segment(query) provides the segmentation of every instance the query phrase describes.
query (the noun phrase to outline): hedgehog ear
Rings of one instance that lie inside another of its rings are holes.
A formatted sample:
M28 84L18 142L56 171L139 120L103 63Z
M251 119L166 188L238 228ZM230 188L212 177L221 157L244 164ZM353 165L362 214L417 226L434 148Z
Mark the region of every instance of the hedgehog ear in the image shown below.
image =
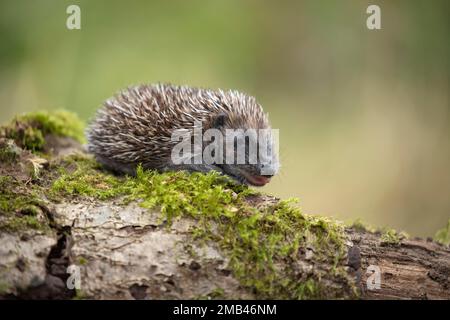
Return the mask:
M212 127L218 129L224 126L225 122L228 118L228 117L225 113L221 113L219 114L213 118L212 123Z

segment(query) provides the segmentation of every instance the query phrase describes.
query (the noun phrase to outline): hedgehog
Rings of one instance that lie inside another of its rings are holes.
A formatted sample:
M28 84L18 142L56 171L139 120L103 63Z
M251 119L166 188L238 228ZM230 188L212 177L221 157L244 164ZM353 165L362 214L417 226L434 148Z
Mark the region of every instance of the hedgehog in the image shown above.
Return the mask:
M255 98L235 90L215 90L159 83L129 87L104 102L89 125L86 132L88 142L87 149L104 167L117 173L134 175L138 166L162 172L184 170L191 172L201 172L206 173L213 170L230 177L241 184L256 186L265 186L278 171L279 165L272 134L266 135L264 152L261 152L261 145L258 132L271 132L268 116L257 102ZM173 139L174 132L184 132L184 138L194 141L195 128L203 133L210 129L225 135L229 132L234 132L232 148L224 139L214 139L211 144L226 151L215 154L217 149L213 149L212 156L219 156L219 160L212 163L203 160L186 162L206 149L204 145L196 151L183 155L183 163L174 161L173 151L179 142ZM225 156L231 156L235 160L235 154L241 145L245 145L244 162L226 161ZM249 147L253 142L258 148L258 156L256 161L251 161L251 151ZM257 135L245 134L249 129L254 129Z

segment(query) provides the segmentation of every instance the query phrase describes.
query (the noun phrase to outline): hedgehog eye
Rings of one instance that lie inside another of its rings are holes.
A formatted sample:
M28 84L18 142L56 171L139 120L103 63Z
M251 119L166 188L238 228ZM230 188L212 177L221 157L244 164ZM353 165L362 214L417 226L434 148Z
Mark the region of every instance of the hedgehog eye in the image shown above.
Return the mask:
M224 113L219 113L221 114L217 115L213 122L213 127L216 128L220 128L224 126L226 119L227 121L228 116Z

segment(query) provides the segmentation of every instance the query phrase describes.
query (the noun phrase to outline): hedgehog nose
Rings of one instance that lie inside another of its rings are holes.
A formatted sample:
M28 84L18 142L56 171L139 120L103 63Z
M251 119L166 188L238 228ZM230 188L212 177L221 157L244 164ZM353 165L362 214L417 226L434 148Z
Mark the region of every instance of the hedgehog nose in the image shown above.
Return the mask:
M260 175L265 177L270 178L277 174L278 168L278 164L276 163L274 164L262 164L260 167Z

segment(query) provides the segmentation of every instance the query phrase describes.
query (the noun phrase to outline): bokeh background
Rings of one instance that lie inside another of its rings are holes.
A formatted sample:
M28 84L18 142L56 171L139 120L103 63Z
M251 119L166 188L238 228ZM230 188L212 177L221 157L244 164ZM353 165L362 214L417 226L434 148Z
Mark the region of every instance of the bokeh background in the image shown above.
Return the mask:
M264 190L284 198L299 197L305 212L333 216L346 221L358 218L376 226L389 226L406 231L412 235L429 236L445 225L450 216L450 176L449 37L449 0L425 0L367 1L361 0L259 1L226 0L190 1L122 1L2 0L0 6L0 122L6 121L18 112L57 108L70 109L88 121L101 102L123 87L144 82L166 82L216 88L235 88L255 96L269 113L273 127L280 130L281 173ZM366 28L366 8L370 3L381 6L382 30L371 31ZM71 3L81 6L81 30L68 30L66 9Z

